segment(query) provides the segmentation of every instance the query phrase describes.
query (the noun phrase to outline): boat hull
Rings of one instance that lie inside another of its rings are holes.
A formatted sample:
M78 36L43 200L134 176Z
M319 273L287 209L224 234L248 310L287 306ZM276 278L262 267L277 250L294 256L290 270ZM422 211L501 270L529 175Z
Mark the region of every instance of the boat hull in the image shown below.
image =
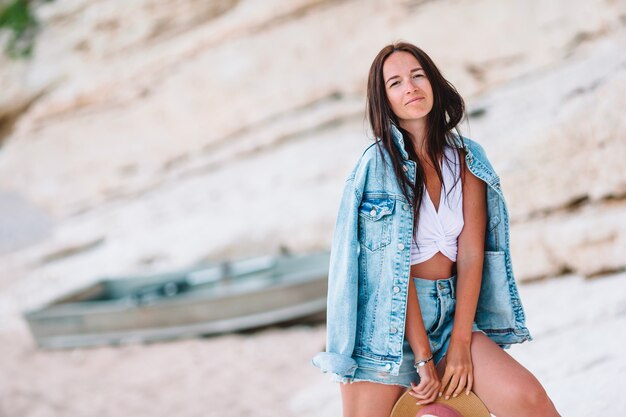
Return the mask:
M98 283L76 294L87 294L93 299L83 300L80 295L70 295L39 310L25 313L25 317L38 346L45 348L64 348L157 341L218 334L255 328L309 316L325 311L326 305L328 253L310 255L278 260L273 266L236 278L231 277L209 286L203 285L174 297L155 298L146 302L124 293L119 287L134 288L133 280ZM107 287L116 289L115 299L103 299L103 290ZM159 284L151 281L152 286Z

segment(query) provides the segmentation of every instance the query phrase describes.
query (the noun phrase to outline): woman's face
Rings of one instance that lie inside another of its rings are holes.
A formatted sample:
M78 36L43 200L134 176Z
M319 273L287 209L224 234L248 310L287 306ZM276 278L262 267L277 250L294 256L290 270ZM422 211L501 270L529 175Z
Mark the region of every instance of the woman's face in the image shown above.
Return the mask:
M431 110L433 106L433 95L431 85L426 75L419 62L411 53L403 51L395 51L386 60L383 65L383 78L388 101L392 110L400 121L402 125L407 126L412 124L411 122L424 118ZM425 119L419 122L424 122Z

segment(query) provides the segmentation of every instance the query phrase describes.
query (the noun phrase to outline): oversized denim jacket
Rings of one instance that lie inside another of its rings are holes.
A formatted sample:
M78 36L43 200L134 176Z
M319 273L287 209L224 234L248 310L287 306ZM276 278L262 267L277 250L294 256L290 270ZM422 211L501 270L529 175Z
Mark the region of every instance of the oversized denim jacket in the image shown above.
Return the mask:
M326 351L318 353L311 362L324 372L334 373L342 377L353 377L357 366L398 375L402 359L413 225L413 213L398 184L388 157L384 164L376 147L374 143L366 149L347 179L341 200L332 243L328 279ZM533 339L525 325L525 316L513 274L509 241L509 217L498 175L494 171L481 145L464 137L465 160L471 173L486 183L487 219L481 287L475 318L478 327L499 346L506 349L512 344ZM392 124L392 135L404 159L404 166L411 180L415 181L416 164L408 158L401 132ZM456 144L460 148L460 142L455 134Z

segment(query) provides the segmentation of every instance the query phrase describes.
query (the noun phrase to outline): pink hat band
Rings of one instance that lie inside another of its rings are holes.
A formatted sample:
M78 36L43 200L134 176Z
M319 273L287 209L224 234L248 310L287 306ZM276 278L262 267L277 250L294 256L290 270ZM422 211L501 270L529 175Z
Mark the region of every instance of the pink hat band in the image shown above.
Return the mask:
M452 408L447 406L443 404L434 403L423 407L415 415L415 417L426 417L430 416L439 417L462 417L462 415Z

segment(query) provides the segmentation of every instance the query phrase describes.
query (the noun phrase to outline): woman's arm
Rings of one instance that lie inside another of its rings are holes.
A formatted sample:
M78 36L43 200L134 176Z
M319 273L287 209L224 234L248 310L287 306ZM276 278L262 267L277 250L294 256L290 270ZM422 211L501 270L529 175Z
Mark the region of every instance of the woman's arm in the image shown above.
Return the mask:
M464 226L458 238L457 267L456 309L453 329L451 339L465 344L471 342L472 326L475 315L481 284L484 254L484 245L487 216L486 191L486 184L470 172L464 164L463 196L463 206Z
M432 354L429 341L423 320L419 303L416 293L415 285L412 278L409 278L407 308L405 324L405 334L417 361L428 358Z
M412 278L409 278L407 308L405 323L405 335L414 353L416 362L429 358L432 354L428 337L423 320L414 282ZM433 402L439 394L441 387L441 382L438 376L433 359L423 366L420 366L418 372L420 379L418 386L412 383L412 392L409 394L416 398L420 404L427 404Z
M458 238L457 267L456 302L454 321L450 344L447 352L446 367L442 381L442 386L445 391L445 397L456 396L462 392L471 390L473 383L473 368L471 360L471 353L472 327L476 311L481 284L484 254L484 243L487 218L486 189L486 184L471 173L463 162L462 184L463 188L463 206L464 226Z

